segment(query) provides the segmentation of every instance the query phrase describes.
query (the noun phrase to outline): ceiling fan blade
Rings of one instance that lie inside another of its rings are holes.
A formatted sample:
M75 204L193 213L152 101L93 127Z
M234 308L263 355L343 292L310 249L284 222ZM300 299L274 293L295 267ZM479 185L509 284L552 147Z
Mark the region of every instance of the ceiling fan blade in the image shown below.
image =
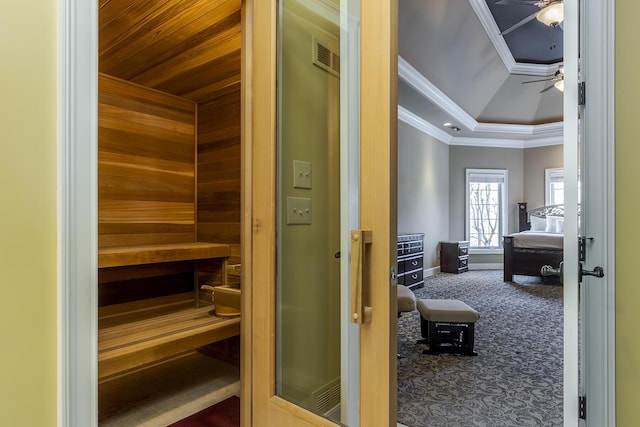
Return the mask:
M521 82L521 84L532 83L537 82L541 82L554 80L554 78L552 77L550 78L535 80Z
M553 88L554 88L554 85L551 85L547 87L540 91L539 93L543 93L548 91Z
M500 33L500 35L505 35L520 27L534 19L537 13L538 12L535 12L530 15Z

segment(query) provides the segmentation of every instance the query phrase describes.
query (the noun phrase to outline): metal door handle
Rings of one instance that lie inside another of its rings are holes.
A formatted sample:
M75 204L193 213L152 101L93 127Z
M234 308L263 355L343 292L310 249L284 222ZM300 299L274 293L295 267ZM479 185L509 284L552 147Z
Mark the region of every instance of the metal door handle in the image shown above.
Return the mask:
M578 266L578 277L580 284L583 280L583 276L591 276L599 278L604 278L604 270L601 266L597 266L592 270L585 270L583 267L583 263L579 261ZM553 266L546 265L541 268L541 276L558 276L562 284L563 282L563 276L564 264L562 261L557 269L552 267Z
M350 280L351 284L350 294L351 322L360 324L365 323L371 319L372 308L364 304L364 277L366 261L366 245L372 243L372 232L368 230L352 230L351 235Z
M581 261L579 264L579 281L582 282L583 278L583 276L591 276L599 278L603 278L604 276L604 271L602 267L598 266L597 266L592 270L585 270L584 271L583 266Z

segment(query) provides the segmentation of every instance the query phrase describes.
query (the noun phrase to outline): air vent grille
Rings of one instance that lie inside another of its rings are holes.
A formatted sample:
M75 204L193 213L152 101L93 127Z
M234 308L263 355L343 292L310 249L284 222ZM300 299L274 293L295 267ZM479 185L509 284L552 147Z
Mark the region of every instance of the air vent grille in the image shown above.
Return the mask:
M332 51L331 49L314 37L313 38L313 64L325 70L334 75L339 76L340 68L340 57L337 53Z
M340 386L341 388L340 378L338 377L312 393L313 406L316 411L322 414L326 414L338 405L340 404L341 395Z

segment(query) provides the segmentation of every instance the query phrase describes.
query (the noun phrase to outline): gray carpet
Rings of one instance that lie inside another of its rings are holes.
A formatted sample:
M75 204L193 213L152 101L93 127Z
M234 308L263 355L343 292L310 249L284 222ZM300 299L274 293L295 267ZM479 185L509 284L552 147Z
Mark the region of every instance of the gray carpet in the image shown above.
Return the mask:
M398 422L411 427L434 426L562 426L562 378L563 318L562 287L555 284L548 284L535 277L515 276L513 282L503 282L501 270L484 271L472 271L458 275L443 273L425 279L425 287L415 291L417 298L460 299L477 310L482 318L476 323L475 344L478 357L421 354L427 345L415 343L420 337L419 312L403 314L398 320L398 352L402 356L398 361Z

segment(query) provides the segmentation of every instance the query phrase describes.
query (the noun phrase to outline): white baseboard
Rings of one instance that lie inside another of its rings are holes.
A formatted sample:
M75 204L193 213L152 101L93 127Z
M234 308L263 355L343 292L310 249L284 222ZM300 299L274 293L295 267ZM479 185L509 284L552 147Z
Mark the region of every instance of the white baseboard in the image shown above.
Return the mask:
M437 266L435 267L424 269L423 273L423 277L425 278L428 277L433 276L440 272L440 266Z
M469 270L502 270L503 268L503 263L477 263L473 264L469 264Z

